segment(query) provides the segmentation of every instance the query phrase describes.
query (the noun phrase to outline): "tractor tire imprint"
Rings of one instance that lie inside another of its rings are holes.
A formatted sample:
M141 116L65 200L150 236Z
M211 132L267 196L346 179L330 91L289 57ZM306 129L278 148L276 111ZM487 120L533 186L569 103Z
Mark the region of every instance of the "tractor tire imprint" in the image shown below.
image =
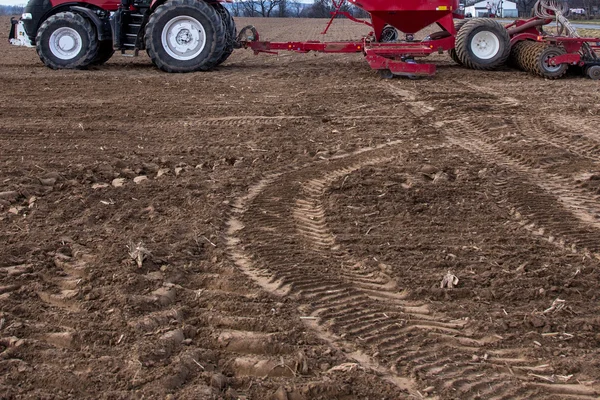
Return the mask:
M598 160L596 135L579 135L576 143L558 128L563 117L554 117L549 121L535 121L516 117L499 126L497 122L489 122L484 118L468 118L438 120L433 123L424 123L444 134L448 143L462 148L481 158L483 162L512 172L513 178L495 180L494 185L497 189L489 193L506 210L507 216L534 237L541 238L565 251L588 258L600 259L597 243L600 236L598 217L600 213L595 189L587 187L560 169L566 163L560 159L561 152L568 152L568 160L578 164L585 163L595 164ZM529 379L537 369L534 361L521 356L523 349L504 348L504 356L511 353L513 358L509 357L518 367L506 364L511 376L498 373L494 378L487 378L472 365L464 365L465 371L458 371L450 366L450 357L440 362L439 350L434 364L429 364L430 360L418 358L419 363L411 365L418 374L431 369L425 376L429 378L438 376L446 378L445 389L452 388L453 393L476 394L482 398L546 398L550 396L586 398L597 398L599 387L579 384L540 384ZM408 110L418 119L445 103L415 101L424 95L387 83L382 85L393 95L401 97ZM517 147L502 146L502 132L522 132L524 139L515 143ZM518 106L520 100L492 95L488 100L490 104L501 102L509 106ZM522 150L524 140L531 143L531 153ZM541 191L537 195L523 185L537 186ZM515 374L514 369L531 372L521 375ZM469 89L477 91L482 89L468 84ZM528 197L522 197L523 193L529 193Z
M323 339L335 347L344 349L349 358L363 367L375 371L404 390L414 393L419 389L435 388L441 394L455 393L462 396L479 395L489 398L520 396L528 397L540 391L555 394L576 394L593 395L594 389L578 385L546 389L527 378L530 371L545 372L539 369L540 362L524 358L525 349L487 349L500 339L470 330L468 320L455 320L431 310L425 302L407 300L405 291L399 292L395 281L386 271L386 265L368 266L341 247L328 227L323 199L327 189L352 173L368 166L385 164L397 158L400 143L391 143L377 148L365 149L349 155L307 165L301 168L272 174L250 188L247 195L238 199L234 205L228 222L226 241L230 257L240 269L267 291L293 299L309 325ZM470 354L486 353L486 363L473 363Z

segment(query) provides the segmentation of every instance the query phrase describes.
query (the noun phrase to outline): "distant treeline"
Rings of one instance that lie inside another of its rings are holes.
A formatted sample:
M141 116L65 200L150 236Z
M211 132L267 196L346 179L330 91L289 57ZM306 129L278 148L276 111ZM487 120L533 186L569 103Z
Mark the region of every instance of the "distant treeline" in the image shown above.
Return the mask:
M9 15L20 16L23 12L24 7L22 6L16 6L0 5L0 16L4 16Z
M238 17L242 16L249 17L294 17L317 18L325 18L330 17L335 8L331 0L313 0L313 3L308 3L298 0L236 0L232 3L225 4L230 10L234 17ZM368 17L368 13L346 2L340 11L348 12L354 16L360 18Z

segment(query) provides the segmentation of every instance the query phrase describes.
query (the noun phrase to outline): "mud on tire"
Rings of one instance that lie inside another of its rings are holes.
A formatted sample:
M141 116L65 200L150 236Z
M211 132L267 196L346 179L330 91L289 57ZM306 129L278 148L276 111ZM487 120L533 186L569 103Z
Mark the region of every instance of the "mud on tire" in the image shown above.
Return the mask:
M163 71L170 72L180 72L205 71L217 65L222 56L226 46L226 36L223 22L219 14L215 9L205 2L192 0L169 0L154 11L150 18L145 30L145 41L147 52L154 64Z
M466 22L457 34L455 48L458 59L468 68L482 70L490 70L498 67L506 62L510 54L510 38L506 29L498 21L487 19L477 19Z
M92 23L79 14L72 12L61 12L50 17L44 21L38 30L36 37L36 51L42 62L47 66L53 69L80 69L85 68L93 62L98 52L98 43L96 33Z

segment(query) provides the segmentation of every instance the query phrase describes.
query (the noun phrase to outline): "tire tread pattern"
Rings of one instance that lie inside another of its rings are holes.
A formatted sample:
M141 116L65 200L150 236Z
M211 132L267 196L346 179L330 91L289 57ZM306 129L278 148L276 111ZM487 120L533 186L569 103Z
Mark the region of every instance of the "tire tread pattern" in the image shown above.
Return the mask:
M92 64L98 53L98 44L96 32L94 26L80 14L69 11L67 12L61 12L51 16L44 21L38 30L36 37L36 51L42 62L48 67L52 69L85 69ZM62 22L65 21L75 25L80 25L84 30L88 37L88 45L85 54L74 62L66 65L62 65L56 62L49 57L44 48L44 42L43 37L53 24Z
M235 22L232 16L228 10L219 3L213 3L211 4L220 15L224 25L225 34L226 38L225 47L222 55L217 62L216 65L219 65L226 61L233 52L235 47L234 47L237 37L237 30Z
M563 64L559 70L555 71L547 71L543 66L543 58L545 57L545 53L550 50L564 55L565 51L563 48L536 42L529 41L525 41L514 44L511 57L514 61L515 66L520 69L541 77L548 79L557 79L563 76L567 71L569 65Z
M462 61L459 59L455 48L448 50L448 54L452 59L455 62L459 65L463 65ZM460 21L455 23L455 30L458 35L459 30L469 21L467 20L462 20Z
M456 53L462 64L469 68L479 70L492 70L504 64L507 60L510 54L510 37L506 29L498 22L491 19L482 18L468 21L456 35ZM484 63L474 60L469 49L470 35L472 31L482 27L497 34L498 38L501 42L500 56L495 59L493 63Z

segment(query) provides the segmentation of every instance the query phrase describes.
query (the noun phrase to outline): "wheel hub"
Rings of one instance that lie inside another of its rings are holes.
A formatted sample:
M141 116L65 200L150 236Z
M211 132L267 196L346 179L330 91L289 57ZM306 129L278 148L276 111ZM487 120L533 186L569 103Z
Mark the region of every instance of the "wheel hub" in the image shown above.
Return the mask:
M206 34L204 28L199 21L192 17L188 16L180 16L174 18L168 22L163 29L161 37L162 45L167 54L175 59L184 61L193 59L199 55L205 47L206 41Z
M177 43L181 45L190 43L193 40L192 35L189 30L185 29L182 29L177 35L176 39Z
M557 64L552 64L550 63L550 59L559 55L561 55L559 53L553 54L555 53L547 53L543 60L542 61L544 69L549 72L555 72L560 70L561 68L561 64L555 65Z
M50 52L56 57L62 60L68 60L72 59L78 55L82 48L82 39L79 33L75 29L68 27L62 27L55 30L51 35L49 41Z
M473 36L471 43L471 49L474 55L480 59L490 59L494 57L498 53L500 49L500 45L499 40L497 36L491 32L487 31L480 31Z

